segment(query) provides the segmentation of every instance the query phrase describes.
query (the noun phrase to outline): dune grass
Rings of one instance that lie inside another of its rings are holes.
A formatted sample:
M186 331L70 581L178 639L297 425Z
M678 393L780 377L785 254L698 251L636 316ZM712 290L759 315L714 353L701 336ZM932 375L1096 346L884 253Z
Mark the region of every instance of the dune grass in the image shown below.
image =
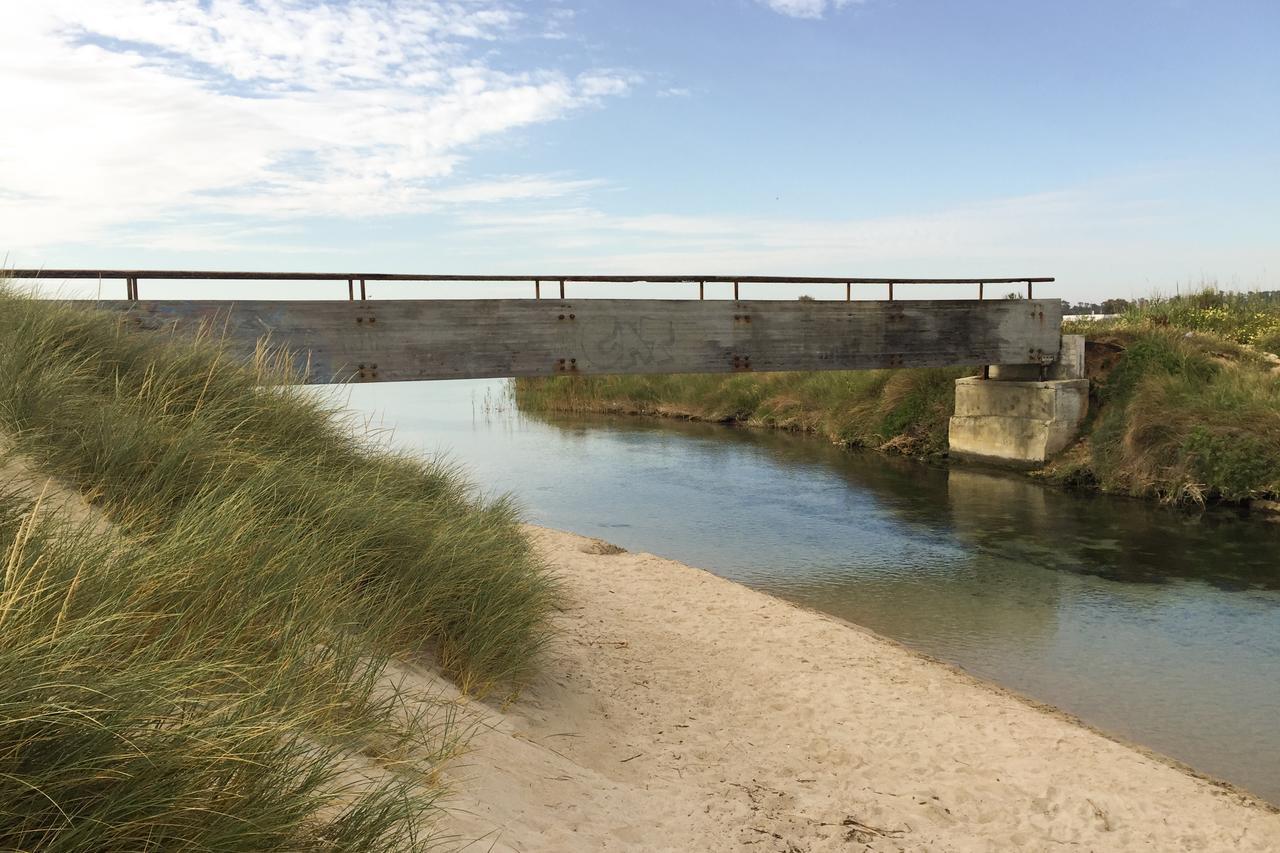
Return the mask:
M397 658L435 660L467 690L514 689L544 642L555 589L504 501L481 502L454 470L387 451L318 395L290 385L280 359L237 365L215 342L129 333L116 317L0 291L0 458L66 483L110 523L106 531L45 508L32 491L10 486L0 497L0 668L0 848L64 850L363 850L426 847L438 784L433 770L456 746L460 735L447 704L426 700L395 675Z

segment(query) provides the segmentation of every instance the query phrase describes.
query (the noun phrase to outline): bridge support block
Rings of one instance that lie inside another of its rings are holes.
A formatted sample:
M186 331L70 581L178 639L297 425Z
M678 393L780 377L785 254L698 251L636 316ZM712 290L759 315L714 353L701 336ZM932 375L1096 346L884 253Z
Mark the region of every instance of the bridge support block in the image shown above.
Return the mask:
M1074 441L1087 414L1089 383L1084 374L1084 336L1063 336L1059 359L1045 369L1043 379L1038 365L1013 365L991 366L988 380L978 376L956 380L955 412L949 423L950 454L957 458L1012 467L1037 468Z

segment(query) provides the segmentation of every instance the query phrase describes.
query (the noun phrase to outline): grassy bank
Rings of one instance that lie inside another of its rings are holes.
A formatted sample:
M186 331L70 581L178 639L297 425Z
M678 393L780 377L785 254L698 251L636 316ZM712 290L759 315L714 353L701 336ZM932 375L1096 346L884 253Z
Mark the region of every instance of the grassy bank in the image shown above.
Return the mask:
M1090 360L1091 416L1083 440L1045 470L1049 479L1175 503L1235 502L1280 497L1280 301L1268 294L1235 294L1208 290L1186 296L1143 301L1110 321L1069 324L1063 331L1084 335L1097 349L1112 348L1116 355Z
M1280 347L1280 302L1259 294L1224 294L1208 291L1193 296L1149 301L1108 322L1077 323L1063 330L1090 338L1091 413L1082 440L1040 474L1056 482L1178 503L1280 497L1280 379L1273 360ZM600 412L666 416L795 430L815 434L845 447L866 447L918 456L938 456L947 450L947 423L954 407L954 378L975 373L975 369L764 374L580 377L517 380L514 387L517 404L527 411Z
M514 384L516 403L526 411L598 412L663 416L782 429L814 434L846 447L868 447L916 455L936 454L946 451L946 425L953 409L953 380L970 372L962 369L931 369L801 373L745 373L726 375L682 375L567 377L517 380Z
M319 397L289 385L290 377L264 357L256 366L238 366L213 343L127 333L115 318L0 291L0 559L4 561L0 614L0 848L59 850L357 850L426 844L437 785L431 769L454 749L459 734L448 707L390 677L399 659L434 661L469 690L510 689L527 670L543 640L554 590L505 502L481 503L454 471L382 449ZM66 490L83 512L60 510L50 494Z

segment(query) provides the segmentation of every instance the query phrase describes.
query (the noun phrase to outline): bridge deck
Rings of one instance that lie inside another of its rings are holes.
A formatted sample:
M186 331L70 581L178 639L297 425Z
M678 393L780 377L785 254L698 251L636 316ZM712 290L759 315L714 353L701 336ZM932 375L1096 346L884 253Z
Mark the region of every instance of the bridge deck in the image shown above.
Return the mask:
M1060 345L1061 301L1032 299L1033 284L1054 281L1048 277L933 279L749 275L497 275L93 269L17 269L0 272L1 277L58 282L62 280L123 280L126 300L90 303L126 313L130 324L139 329L211 330L248 357L264 344L289 351L310 382L385 381L554 375L839 370L903 367L1046 364L1056 360ZM347 301L266 301L140 300L139 283L180 282L188 293L195 282L277 282L318 295L346 280ZM559 298L435 300L368 299L367 282L480 285L505 282L531 284L534 297L558 293ZM591 283L698 284L698 299L568 299L565 287ZM741 300L740 285L844 285L845 301ZM895 285L975 285L977 300L895 300ZM984 285L1025 284L1027 299L984 300ZM888 301L852 301L854 284L886 285ZM733 300L704 300L706 283L732 283Z
M140 329L213 329L247 356L263 341L290 350L313 383L559 375L832 370L997 364L1047 364L1056 358L1060 344L1061 306L1060 300L776 301L488 299L482 300L274 301L203 301L179 300L100 302L93 304L126 312L129 323Z

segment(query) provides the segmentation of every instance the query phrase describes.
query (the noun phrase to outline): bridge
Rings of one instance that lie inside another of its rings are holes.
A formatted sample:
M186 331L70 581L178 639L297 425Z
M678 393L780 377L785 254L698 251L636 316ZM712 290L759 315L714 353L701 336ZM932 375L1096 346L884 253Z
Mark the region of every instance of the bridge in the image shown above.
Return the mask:
M123 285L124 299L98 299L89 304L121 312L130 326L140 330L214 331L234 351L251 358L263 345L289 353L307 383L368 382L568 375L801 371L963 366L982 367L982 378L958 383L952 442L955 453L1000 461L1041 462L1073 437L1088 397L1073 345L1064 360L1061 300L1034 298L1034 285L1054 281L1049 277L938 279L789 276L622 275L488 275L72 269L14 269L8 278L55 282L92 280L101 287ZM372 298L371 289L393 282L423 286L513 284L532 289L532 298ZM272 281L287 288L279 299L191 299L170 295L177 285ZM758 285L843 286L843 299L745 299L741 290ZM658 284L688 286L689 299L592 298L590 286L608 283L643 288ZM902 299L918 285L968 289L969 299ZM987 298L987 286L1026 287L1026 299ZM732 286L732 299L707 299L707 284ZM875 286L885 298L853 299L854 287ZM141 296L143 282L157 295Z
M704 373L747 371L797 371L998 364L1048 365L1057 359L1062 309L1059 299L983 299L988 285L1025 286L1029 298L1035 285L1053 278L917 279L739 276L542 276L228 272L176 270L19 270L9 271L10 278L58 282L71 279L124 284L125 299L98 301L98 306L123 311L139 329L216 328L232 348L251 355L262 340L296 354L300 371L310 383L388 381L582 374ZM370 283L405 282L427 285L513 283L531 287L533 299L372 299ZM154 283L156 295L196 281L280 282L291 285L285 299L195 300L177 297L141 299L140 283ZM696 299L587 299L591 284L682 284L698 288ZM740 299L745 285L844 285L845 300ZM903 300L903 289L923 285L971 288L977 299ZM853 300L854 285L883 287L887 299ZM734 299L706 299L707 284L732 284ZM316 299L326 286L339 298Z

